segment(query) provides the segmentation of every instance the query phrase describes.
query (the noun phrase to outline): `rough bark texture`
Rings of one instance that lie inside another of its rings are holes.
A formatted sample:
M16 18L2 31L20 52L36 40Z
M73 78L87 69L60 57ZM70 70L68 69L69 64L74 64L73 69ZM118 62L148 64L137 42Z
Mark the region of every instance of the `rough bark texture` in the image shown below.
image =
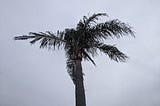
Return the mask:
M76 101L76 106L86 106L85 93L83 80L83 76L82 69L81 61L82 60L79 59L75 60L75 62L76 68L75 66L76 70L75 68L75 87Z

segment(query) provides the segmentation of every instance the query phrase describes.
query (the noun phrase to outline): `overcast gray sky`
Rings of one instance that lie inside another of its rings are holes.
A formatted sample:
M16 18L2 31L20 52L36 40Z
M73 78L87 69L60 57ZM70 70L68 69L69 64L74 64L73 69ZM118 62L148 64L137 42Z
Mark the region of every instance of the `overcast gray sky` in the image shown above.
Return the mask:
M115 19L117 18L133 26L136 33L136 38L129 37L125 37L121 39L115 39L107 42L114 44L122 51L127 54L130 58L126 63L118 63L111 61L108 57L101 55L95 59L97 66L95 67L88 62L83 62L83 69L85 73L85 86L87 101L87 106L160 106L160 58L159 54L160 50L160 31L159 27L160 23L160 0L78 0L23 0L0 0L0 75L0 106L75 106L74 90L74 86L65 68L65 56L63 51L49 51L46 49L39 49L37 45L31 45L26 41L14 41L12 37L19 35L26 34L31 31L35 32L44 31L51 31L62 30L68 27L75 27L77 23L82 17L84 15L91 15L92 13L105 12L111 17L105 19Z

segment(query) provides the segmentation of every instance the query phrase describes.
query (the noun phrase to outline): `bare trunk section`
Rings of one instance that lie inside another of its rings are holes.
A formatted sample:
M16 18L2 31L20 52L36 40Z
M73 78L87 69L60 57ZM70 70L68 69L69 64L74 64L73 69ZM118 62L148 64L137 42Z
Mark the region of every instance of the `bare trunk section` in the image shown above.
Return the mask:
M75 94L76 98L76 106L86 106L85 93L83 79L82 67L81 62L82 60L81 59L77 59L76 61L75 59L75 66L76 64L75 69L75 92L76 96Z

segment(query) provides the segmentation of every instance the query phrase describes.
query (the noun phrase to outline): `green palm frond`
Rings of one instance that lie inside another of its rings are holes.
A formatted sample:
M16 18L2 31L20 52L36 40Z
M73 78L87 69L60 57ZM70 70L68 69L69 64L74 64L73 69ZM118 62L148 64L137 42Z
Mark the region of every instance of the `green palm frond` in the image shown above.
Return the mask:
M58 30L56 35L51 32L47 31L46 33L40 32L38 33L30 32L29 35L25 35L19 36L14 37L15 40L24 40L33 39L29 42L32 44L36 43L38 40L40 43L40 48L42 48L46 47L51 48L53 46L55 50L55 47L59 47L58 48L62 45L64 45L65 42L64 37L64 32L59 32Z
M128 57L123 53L116 48L115 46L103 44L104 43L99 43L97 46L98 49L105 54L109 56L110 59L115 61L118 62L125 62Z

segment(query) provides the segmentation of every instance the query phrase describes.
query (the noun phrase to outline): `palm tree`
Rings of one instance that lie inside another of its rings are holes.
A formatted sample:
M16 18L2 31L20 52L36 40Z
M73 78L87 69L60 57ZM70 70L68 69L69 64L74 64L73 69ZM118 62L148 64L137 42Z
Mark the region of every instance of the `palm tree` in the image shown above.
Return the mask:
M109 45L104 43L105 40L112 38L121 38L121 37L126 35L130 35L134 36L134 32L130 29L133 29L128 25L122 22L117 19L107 21L103 23L97 23L97 19L98 20L100 16L107 16L107 14L105 13L96 13L98 14L94 14L90 17L84 16L82 20L80 20L76 27L76 28L65 29L64 31L57 31L56 33L52 33L51 31L35 33L31 32L27 35L17 36L13 38L16 40L24 40L31 39L30 43L33 44L37 42L38 40L40 43L40 48L47 48L55 50L56 48L58 49L62 48L65 50L66 58L67 58L66 62L67 66L67 70L75 86L75 88L76 106L86 106L85 93L83 79L82 65L81 64L82 60L86 60L90 61L95 65L96 65L93 59L92 58L96 56L97 56L99 51L104 53L105 55L109 56L110 59L115 61L118 62L125 62L125 61L128 57L123 53L117 49L114 45Z

